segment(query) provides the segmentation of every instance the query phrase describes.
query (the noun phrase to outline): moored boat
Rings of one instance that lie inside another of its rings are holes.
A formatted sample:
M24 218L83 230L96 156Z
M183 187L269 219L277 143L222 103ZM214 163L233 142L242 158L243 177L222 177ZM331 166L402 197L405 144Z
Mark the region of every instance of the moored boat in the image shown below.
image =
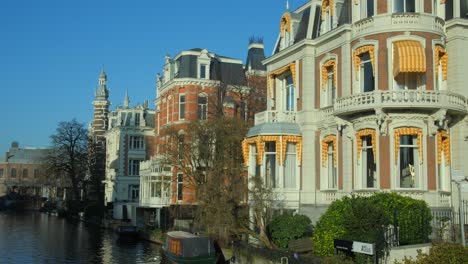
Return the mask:
M199 236L188 232L180 231L173 231L167 233L166 241L163 247L165 257L173 263L194 263L205 264L226 263L222 252L218 249L216 249L214 241L205 236Z
M119 238L137 238L139 235L138 231L136 226L120 226L116 229L116 233L119 235Z

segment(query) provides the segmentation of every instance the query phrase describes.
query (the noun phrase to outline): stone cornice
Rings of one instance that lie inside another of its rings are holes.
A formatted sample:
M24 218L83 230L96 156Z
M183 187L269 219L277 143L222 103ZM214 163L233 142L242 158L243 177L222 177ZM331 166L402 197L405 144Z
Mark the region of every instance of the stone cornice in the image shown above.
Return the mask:
M158 94L162 95L166 93L166 91L176 86L181 85L179 86L187 85L202 86L219 87L220 83L220 81L216 80L209 80L194 78L175 78L177 79L173 79L166 83L158 90Z

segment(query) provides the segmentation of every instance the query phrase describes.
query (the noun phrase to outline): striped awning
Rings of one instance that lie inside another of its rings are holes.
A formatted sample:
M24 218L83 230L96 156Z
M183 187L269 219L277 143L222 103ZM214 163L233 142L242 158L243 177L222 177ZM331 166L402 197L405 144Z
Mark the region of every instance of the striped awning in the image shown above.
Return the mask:
M436 67L435 65L436 77L438 74L439 68L438 66L440 62L442 70L443 76L443 80L447 80L447 76L448 72L447 70L448 60L448 54L446 50L441 46L440 45L436 45L434 50L435 62Z
M393 71L394 77L403 72L410 73L408 72L422 73L426 71L426 60L424 50L420 42L416 41L407 40L405 41L399 41L394 43Z

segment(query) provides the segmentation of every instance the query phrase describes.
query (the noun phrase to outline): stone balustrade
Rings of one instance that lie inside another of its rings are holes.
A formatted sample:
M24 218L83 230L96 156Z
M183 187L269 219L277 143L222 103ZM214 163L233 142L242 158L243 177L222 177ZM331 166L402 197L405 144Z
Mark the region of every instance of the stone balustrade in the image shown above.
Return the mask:
M461 113L467 113L467 102L463 96L452 92L446 91L409 90L390 90L386 91L378 91L354 94L337 99L335 106L335 115L346 115L362 111L365 111L377 108L392 108L409 109L413 108L428 109L441 108Z
M407 30L410 31L426 31L440 34L444 34L445 21L442 19L429 14L417 13L396 13L392 14L378 15L360 20L353 24L353 37L360 37L371 34L386 32Z
M255 114L255 125L257 125L265 123L274 123L279 122L290 123L294 123L298 122L297 116L297 112L293 111L266 111Z

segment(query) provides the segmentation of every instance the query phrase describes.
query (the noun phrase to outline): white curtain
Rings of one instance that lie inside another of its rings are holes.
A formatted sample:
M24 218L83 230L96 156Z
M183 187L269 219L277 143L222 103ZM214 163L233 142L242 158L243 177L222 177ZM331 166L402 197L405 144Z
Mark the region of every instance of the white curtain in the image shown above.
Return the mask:
M296 166L296 144L294 144L288 143L287 145L286 156L284 164L284 176L285 174L284 188L288 188L292 189L296 188Z

